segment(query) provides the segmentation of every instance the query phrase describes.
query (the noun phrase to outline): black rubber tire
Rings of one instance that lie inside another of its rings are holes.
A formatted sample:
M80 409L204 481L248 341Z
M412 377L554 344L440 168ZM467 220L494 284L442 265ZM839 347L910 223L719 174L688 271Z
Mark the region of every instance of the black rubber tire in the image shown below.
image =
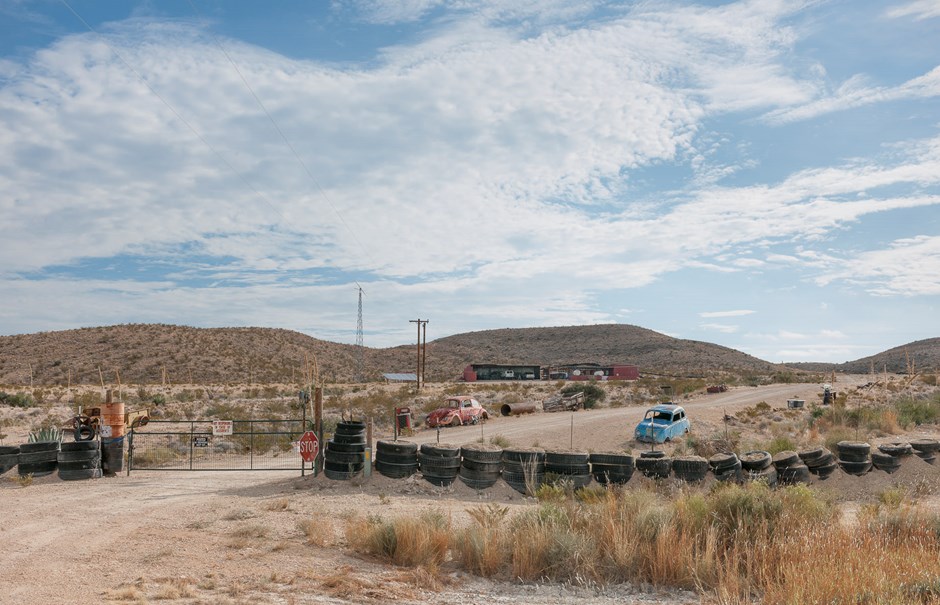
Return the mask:
M15 446L0 446L0 456L5 455L18 454L20 451L19 447Z
M681 471L684 472L688 471L696 474L700 473L704 474L709 470L710 466L708 460L699 456L684 456L674 458L672 466L673 470L677 472Z
M940 443L935 439L924 438L920 439L911 440L910 444L913 450L926 453L934 453L940 450Z
M418 465L418 458L416 453L404 454L394 454L380 451L375 453L375 460L384 462L385 463L405 465Z
M632 478L633 474L632 470L629 472L623 473L599 471L593 471L592 475L597 483L604 485L609 484L625 484Z
M900 463L899 459L895 456L878 451L876 451L871 453L871 461L875 466L884 465L894 465Z
M397 455L410 455L415 456L418 450L418 444L412 442L402 441L395 441L379 440L376 445L376 452Z
M533 449L504 449L502 455L502 460L512 462L531 462L544 463L545 459L545 453L543 450L531 448Z
M327 459L324 463L324 468L334 472L342 472L346 473L353 472L358 472L362 470L364 466L364 463L344 463L332 462Z
M827 466L835 462L835 457L829 450L825 450L824 455L819 458L812 461L803 461L811 470L818 467L823 466Z
M640 458L647 459L661 459L666 457L666 454L664 450L647 450L640 453Z
M63 471L84 470L89 469L100 468L100 457L83 461L61 462L58 463L57 467L60 472Z
M460 470L460 466L454 467L441 467L429 464L423 466L419 465L419 470L424 474L441 477L445 477L456 476Z
M575 465L565 465L557 464L553 465L546 462L545 467L545 472L566 475L581 475L591 473L590 465L586 463Z
M771 464L763 469L743 473L743 478L749 481L765 481L769 487L773 487L777 485L779 475L775 467Z
M847 461L840 458L837 463L843 471L849 474L860 476L865 474L871 470L872 464L870 460L862 462L858 461Z
M850 462L866 462L871 460L868 454L861 454L854 452L840 452L839 456L839 460Z
M497 479L501 476L502 472L501 470L479 470L469 469L463 466L458 470L458 474L462 477L476 481L484 481L492 479Z
M778 480L785 484L808 483L812 477L808 467L804 464L793 464L778 472Z
M494 471L499 472L502 468L502 461L480 462L464 458L461 463L462 467L470 470L483 471Z
M500 462L503 458L503 450L501 449L492 450L488 449L478 449L471 446L463 446L460 451L461 455L464 460L469 460L482 463L487 462Z
M824 480L831 476L839 467L838 463L834 461L826 465L820 466L815 468L811 468L811 472L813 472L820 480Z
M551 451L546 451L545 456L546 465L569 466L581 466L589 464L590 460L590 453Z
M501 477L508 483L524 483L528 477L534 479L537 484L540 485L544 482L545 477L544 473L536 473L532 474L524 473L519 473L503 470Z
M336 442L331 440L328 441L326 450L327 452L354 453L363 453L366 448L365 443L346 443Z
M560 482L570 484L573 489L581 489L587 486L592 481L593 477L589 472L585 474L571 475L556 475L552 483L557 484ZM546 484L548 478L546 475Z
M908 443L890 443L886 444L878 445L878 450L883 453L893 456L898 457L908 456L913 454L913 447Z
M18 472L20 476L32 475L35 477L52 474L56 470L58 465L57 461L48 461L46 462L41 462L24 464L22 463L18 464Z
M749 472L754 471L760 471L772 466L772 456L769 452L761 450L754 450L746 452L739 457L743 469Z
M58 460L58 451L54 450L47 451L33 452L24 453L20 453L18 462L20 465L46 462Z
M365 446L366 443L364 434L354 435L350 435L334 434L332 438L327 443L336 443L352 445L358 445Z
M825 451L828 451L823 447L815 447L806 449L797 452L799 457L805 465L807 460L814 460L819 458L824 455Z
M460 459L461 449L459 446L447 444L420 444L419 453L427 457L456 458Z
M329 450L324 453L324 459L329 462L339 464L356 464L364 462L364 454L352 452L353 453L340 452Z
M335 433L345 435L357 435L365 433L366 426L364 422L358 421L345 421L337 423Z
M87 450L89 451L71 452L59 452L57 456L57 461L61 463L66 463L70 462L83 461L94 459L100 459L102 453L98 450Z
M634 455L626 453L621 454L607 453L591 453L589 459L591 464L608 464L622 466L628 465L632 467L634 463Z
M375 467L378 472L384 476L392 478L406 478L418 472L418 467L417 463L413 464L402 464L390 463L377 460L375 464Z
M932 465L935 464L936 457L935 453L930 455L926 455L921 458L921 459L925 462Z
M709 465L712 470L718 472L738 466L741 464L736 454L732 453L717 453L708 458Z
M434 456L427 456L419 453L417 458L419 465L422 469L426 467L432 468L451 469L458 469L461 465L461 460L456 457L447 458Z
M353 479L361 474L361 470L359 471L348 472L336 471L326 468L324 470L324 474L328 479L335 480L339 480L344 481Z
M772 463L779 473L781 470L790 466L795 465L802 464L801 460L796 451L786 450L773 455L772 459Z
M841 459L845 459L843 454L863 455L867 456L871 453L871 448L870 444L863 442L840 441L837 445L840 460Z
M94 440L95 434L95 429L90 425L84 424L80 424L73 429L73 438L75 443L80 443Z
M457 478L456 474L452 476L443 477L428 475L422 475L424 480L436 486L445 487L451 485Z
M716 479L720 481L729 481L740 482L743 478L744 474L742 470L741 460L737 460L736 464L729 467L725 467L720 470L713 469L713 473ZM771 468L775 468L772 464Z
M512 473L522 473L528 471L540 473L545 473L545 467L544 463L535 462L533 463L525 463L509 460L505 460L501 463L503 471L508 471Z
M74 452L94 450L100 450L100 445L98 441L76 441L72 442L61 442L60 452Z
M670 475L672 467L672 459L667 457L665 458L645 458L641 457L635 461L636 469L646 476L652 478L666 478Z
M458 477L464 484L473 489L480 490L492 487L499 479L498 474L495 478L479 479L472 479L461 474Z
M884 472L889 474L893 474L899 470L901 465L900 462L896 462L892 464L881 464L873 463L873 468Z
M100 468L88 468L90 469L76 470L66 470L60 469L58 472L58 477L64 481L69 481L93 479L102 478L102 472Z
M18 465L19 454L2 454L0 457L0 475L2 475Z
M42 442L36 442L21 444L19 447L20 453L29 453L49 451L59 451L60 442L56 441L44 441Z

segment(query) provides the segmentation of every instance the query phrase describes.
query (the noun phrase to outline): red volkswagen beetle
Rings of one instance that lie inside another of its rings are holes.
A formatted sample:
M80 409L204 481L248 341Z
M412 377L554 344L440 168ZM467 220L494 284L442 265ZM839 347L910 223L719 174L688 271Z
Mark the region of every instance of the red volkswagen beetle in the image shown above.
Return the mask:
M483 422L489 418L489 414L478 401L469 396L456 396L448 398L443 406L428 414L426 421L427 426L431 427L446 426L458 426Z

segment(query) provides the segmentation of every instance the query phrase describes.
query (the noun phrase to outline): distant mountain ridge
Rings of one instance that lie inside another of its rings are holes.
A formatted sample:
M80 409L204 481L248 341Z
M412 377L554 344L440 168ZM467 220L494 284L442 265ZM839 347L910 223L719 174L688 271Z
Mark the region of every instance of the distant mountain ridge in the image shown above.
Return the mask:
M0 337L0 385L65 385L71 377L72 384L116 383L118 371L123 384L160 384L164 377L172 384L251 383L297 383L303 374L305 356L316 363L322 376L330 382L353 382L357 376L360 351L356 346L320 340L295 331L270 328L199 328L158 324L130 324ZM735 350L706 342L678 339L634 325L599 325L487 330L450 336L427 343L427 372L429 381L455 380L469 363L526 363L546 366L582 362L635 364L644 372L690 375L716 375L724 372L766 374L786 369ZM363 378L368 381L380 380L384 372L414 372L415 344L381 349L365 347L361 350ZM917 343L915 359L920 367L940 360L940 338ZM849 371L868 371L868 358L842 365ZM886 352L895 360L902 347ZM898 371L894 360L888 371Z

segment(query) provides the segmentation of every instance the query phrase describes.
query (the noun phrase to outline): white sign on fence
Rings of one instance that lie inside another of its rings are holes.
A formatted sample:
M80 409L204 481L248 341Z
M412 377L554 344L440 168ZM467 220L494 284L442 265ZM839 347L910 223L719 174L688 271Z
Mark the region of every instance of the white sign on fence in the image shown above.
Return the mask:
M212 420L212 434L215 436L227 436L233 434L233 421L229 420Z

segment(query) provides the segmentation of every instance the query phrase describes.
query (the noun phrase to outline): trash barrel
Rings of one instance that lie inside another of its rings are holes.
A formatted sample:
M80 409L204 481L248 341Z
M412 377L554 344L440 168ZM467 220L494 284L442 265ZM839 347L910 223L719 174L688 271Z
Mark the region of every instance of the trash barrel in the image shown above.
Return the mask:
M401 407L396 409L396 414L398 429L400 430L412 428L412 419L410 407Z
M123 470L124 456L124 448L125 438L123 436L115 438L101 438L101 461L102 469L105 475L113 475Z

